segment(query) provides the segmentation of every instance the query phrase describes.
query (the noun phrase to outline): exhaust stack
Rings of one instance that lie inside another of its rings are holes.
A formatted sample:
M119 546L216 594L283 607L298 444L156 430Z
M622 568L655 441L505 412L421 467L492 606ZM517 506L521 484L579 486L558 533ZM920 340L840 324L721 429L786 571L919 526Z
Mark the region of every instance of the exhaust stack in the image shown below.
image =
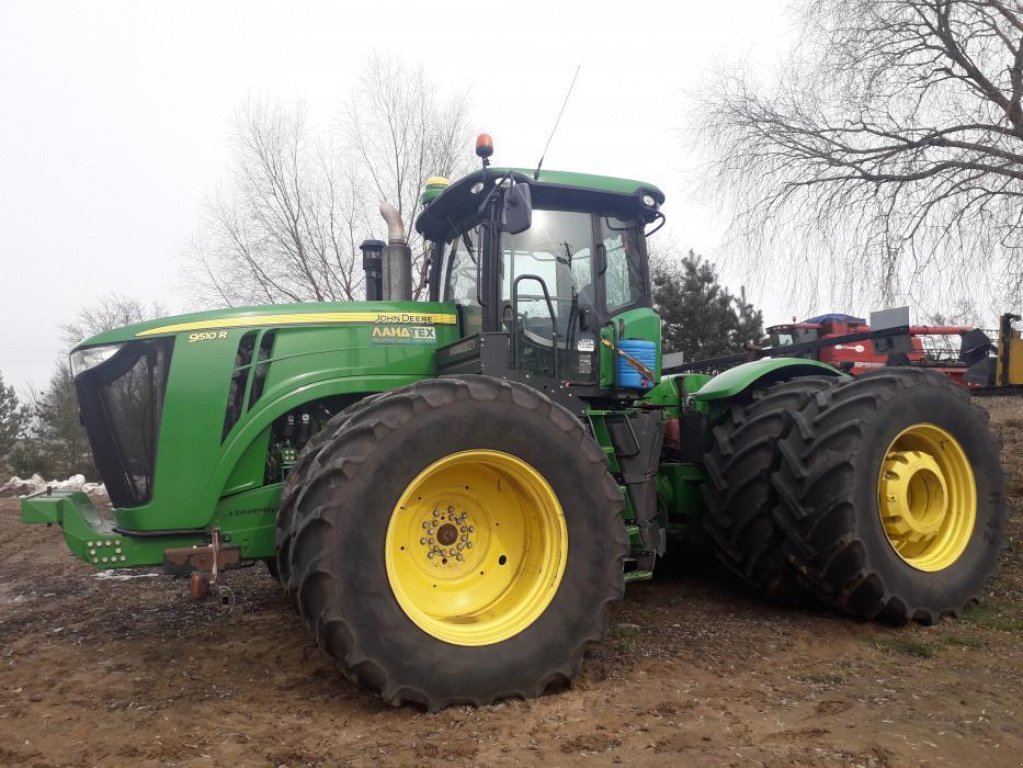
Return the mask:
M412 297L412 279L411 250L407 244L403 225L398 210L391 203L383 202L380 206L380 212L388 226L388 243L383 252L382 261L382 298L386 301L410 301Z
M386 246L383 240L368 239L363 241L360 246L363 256L363 266L365 278L366 301L381 301L383 297L382 264L382 254Z

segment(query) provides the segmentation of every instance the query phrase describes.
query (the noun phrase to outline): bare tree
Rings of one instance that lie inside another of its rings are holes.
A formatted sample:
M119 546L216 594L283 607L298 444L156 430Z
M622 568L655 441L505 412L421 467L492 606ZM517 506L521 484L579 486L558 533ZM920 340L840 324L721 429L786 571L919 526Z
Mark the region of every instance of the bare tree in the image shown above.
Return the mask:
M373 58L367 65L363 79L345 107L334 132L312 132L301 104L291 110L264 100L249 101L235 112L234 156L224 187L207 201L201 229L192 241L188 282L197 304L246 304L315 301L345 301L362 297L363 283L359 245L364 238L380 235L384 226L377 211L381 199L394 203L401 212L419 270L415 288L417 298L423 289L423 246L413 227L425 178L455 171L459 155L468 156L467 105L464 96L442 101L423 73L389 59Z
M292 111L265 101L251 100L235 111L234 158L228 174L228 183L207 201L200 233L192 240L190 280L198 304L241 304L352 300L358 293L362 277L355 264L359 239L361 207L356 205L351 174L347 172L344 159L328 137L313 141L309 135L304 108L298 104Z
M61 325L62 340L66 348L70 349L85 339L106 331L156 318L166 314L165 308L159 303L147 304L134 298L114 293L110 293L98 300L96 304L81 308L72 322Z
M714 186L733 204L735 245L743 249L749 266L780 258L787 261L796 296L852 303L858 299L928 303L977 294L983 283L1017 299L1023 286L1023 224L1023 5L1016 0L809 0L799 5L803 40L770 87L761 87L748 72L722 72L700 104L700 133L713 158Z
M73 375L67 359L62 357L56 363L47 387L41 391L31 391L31 426L25 430L28 434L8 461L25 475L35 472L63 477L80 472L93 480L99 477L93 462L86 434L80 418ZM63 343L69 349L88 337L123 326L138 323L165 314L164 308L156 303L150 304L112 292L79 311L74 320L61 326Z
M367 64L360 87L353 95L345 112L342 127L358 166L363 172L359 187L373 207L381 200L393 202L401 215L414 257L414 294L417 299L424 288L426 263L422 240L414 230L414 221L421 209L420 196L425 180L431 176L451 177L467 172L472 158L467 96L463 93L443 100L421 68L411 69L397 59L375 56Z

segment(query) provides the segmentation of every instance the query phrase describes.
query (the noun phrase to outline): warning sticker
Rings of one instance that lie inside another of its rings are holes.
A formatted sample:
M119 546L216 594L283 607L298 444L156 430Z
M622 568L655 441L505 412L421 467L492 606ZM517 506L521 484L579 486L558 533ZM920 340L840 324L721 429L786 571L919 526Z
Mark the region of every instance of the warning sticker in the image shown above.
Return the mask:
M433 344L436 340L436 328L429 326L410 326L388 325L379 325L371 328L371 341L375 344Z

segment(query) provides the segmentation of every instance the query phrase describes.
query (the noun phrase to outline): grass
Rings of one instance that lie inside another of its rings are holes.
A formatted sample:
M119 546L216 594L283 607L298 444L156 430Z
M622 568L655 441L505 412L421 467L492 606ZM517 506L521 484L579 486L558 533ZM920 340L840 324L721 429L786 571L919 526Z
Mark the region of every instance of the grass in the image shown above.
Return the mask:
M953 636L947 636L942 639L943 644L949 646L961 646L973 649L977 649L986 647L986 643L982 640L973 637Z
M888 652L899 653L925 659L933 658L937 654L938 647L937 643L923 641L903 635L894 635L889 637L872 638L871 643L874 647Z
M979 628L1011 632L1023 632L1023 618L1015 608L1015 606L1003 607L986 603L971 606L967 609L963 618L963 622Z
M633 624L625 623L619 623L613 625L610 632L610 637L617 652L623 654L630 654L635 650L639 631L639 627Z

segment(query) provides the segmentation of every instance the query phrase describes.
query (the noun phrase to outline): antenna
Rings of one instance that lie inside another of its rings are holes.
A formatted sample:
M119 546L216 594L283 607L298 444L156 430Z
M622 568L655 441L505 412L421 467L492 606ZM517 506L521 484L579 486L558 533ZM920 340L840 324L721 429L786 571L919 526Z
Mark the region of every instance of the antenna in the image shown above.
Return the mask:
M538 180L540 173L547 151L557 129L570 97L580 70L582 65L578 65L556 120L541 156L536 169L533 175L533 180Z

